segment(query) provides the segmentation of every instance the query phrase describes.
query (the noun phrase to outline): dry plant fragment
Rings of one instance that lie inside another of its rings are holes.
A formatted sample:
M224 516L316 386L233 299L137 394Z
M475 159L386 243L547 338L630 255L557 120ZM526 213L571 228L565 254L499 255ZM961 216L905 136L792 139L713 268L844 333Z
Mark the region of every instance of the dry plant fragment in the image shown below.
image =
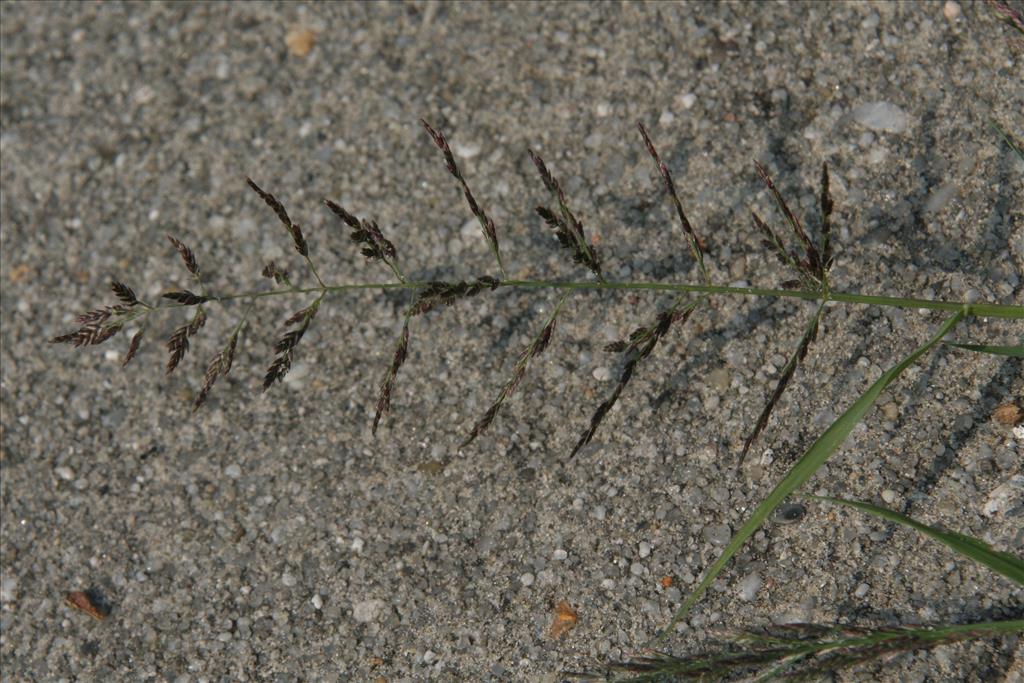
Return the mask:
M1006 403L996 408L993 413L993 417L998 423L1014 426L1024 420L1024 411L1020 407L1013 403Z
M578 612L565 600L561 600L556 606L554 612L554 619L549 632L550 638L555 639L559 638L576 626L578 618Z
M85 591L75 591L66 593L65 598L65 603L69 606L88 615L98 621L103 621L109 615L110 609L95 591L91 590Z

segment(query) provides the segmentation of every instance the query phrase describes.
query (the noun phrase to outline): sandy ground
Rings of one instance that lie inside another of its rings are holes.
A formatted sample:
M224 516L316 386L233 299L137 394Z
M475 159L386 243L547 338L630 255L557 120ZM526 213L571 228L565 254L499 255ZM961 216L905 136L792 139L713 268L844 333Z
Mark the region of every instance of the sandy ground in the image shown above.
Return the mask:
M133 364L120 368L132 328L100 347L75 350L45 341L74 327L75 314L116 300L106 287L116 277L151 302L170 289L195 288L165 233L194 248L207 290L216 295L270 289L259 271L272 258L302 287L314 283L280 223L244 183L247 175L278 196L306 235L315 265L328 283L389 281L389 271L363 258L319 200L326 196L382 226L410 279L454 279L497 274L489 250L419 117L443 129L475 194L494 220L509 277L586 279L532 210L548 199L525 150L542 153L600 250L610 280L697 282L700 278L633 123L643 120L674 174L690 220L706 242L713 281L774 286L789 278L749 226L752 207L781 230L784 224L751 166L761 160L813 233L820 164L833 168L837 291L1022 304L1024 168L990 124L1024 139L1023 46L983 3L827 4L163 4L3 3L2 11L2 197L0 201L2 565L0 576L0 679L7 681L547 681L630 654L662 627L722 546L813 439L883 371L937 329L943 313L852 305L830 306L820 335L747 464L736 472L736 455L814 307L811 303L714 296L643 363L590 446L570 460L571 447L624 366L602 346L653 319L671 295L579 292L567 299L549 347L483 437L460 451L457 445L494 398L558 298L553 291L499 289L416 319L392 407L375 438L369 431L378 385L390 361L407 295L378 289L328 295L298 347L288 379L262 395L260 385L286 318L315 299L312 294L262 299L249 314L232 369L197 415L189 411L206 367L246 311L244 300L206 306L209 318L176 372L165 377L166 339L189 318L179 310L153 315ZM929 540L846 510L809 503L797 524L766 524L667 642L673 652L703 647L713 629L803 621L876 624L965 622L1021 616L1024 591ZM874 501L1022 553L1022 439L991 414L1024 392L1020 362L945 348L929 355L896 383L805 490ZM843 675L844 679L891 681L1020 681L1021 639L1007 636L912 654ZM953 334L960 341L1018 342L1021 323L969 320ZM112 609L102 623L64 605L64 593L90 589ZM577 613L573 627L557 638L550 632L562 600Z

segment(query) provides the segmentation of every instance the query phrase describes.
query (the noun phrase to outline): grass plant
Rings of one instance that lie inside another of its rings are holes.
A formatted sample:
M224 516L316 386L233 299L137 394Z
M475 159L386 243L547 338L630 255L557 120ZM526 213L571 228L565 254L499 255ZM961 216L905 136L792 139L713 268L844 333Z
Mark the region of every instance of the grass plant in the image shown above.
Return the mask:
M1024 320L1024 308L1020 305L880 296L834 291L828 275L837 255L832 228L833 203L828 167L822 165L819 198L820 222L815 235L793 212L763 165L754 164L788 230L779 232L761 215L751 212L752 228L788 272L780 288L716 285L705 264L706 246L687 217L672 175L644 126L638 123L640 138L657 171L666 198L682 231L701 278L698 283L615 281L605 274L601 255L558 180L538 154L528 151L550 203L535 210L566 256L585 276L569 280L509 279L500 255L499 231L456 163L444 134L424 121L424 129L441 153L448 173L455 179L494 259L495 270L468 281L415 281L403 275L398 248L373 220L357 217L327 198L322 204L345 226L366 260L379 262L395 280L383 283L328 283L320 276L301 227L293 222L283 203L248 178L249 188L275 213L316 285L297 287L289 271L270 261L262 271L271 285L238 292L216 291L203 280L195 254L180 238L167 236L189 275L190 286L168 290L157 305L139 300L130 286L115 280L110 287L119 302L78 315L77 328L50 341L82 347L104 343L130 327L139 327L126 349L125 365L136 356L151 318L159 313L185 316L166 343L168 375L180 365L207 319L209 308L242 301L247 303L218 352L209 361L192 409L203 407L217 381L230 372L240 336L249 330L248 318L256 304L278 298L296 298L303 306L285 318L261 385L265 392L284 379L319 311L335 295L352 290L402 290L408 294L390 361L377 388L372 429L375 434L391 409L397 383L414 340L413 325L426 312L506 289L549 289L561 292L557 305L518 356L512 372L488 408L468 427L461 445L464 449L490 428L535 360L550 347L567 298L590 290L670 292L675 297L650 320L640 321L628 338L607 345L607 351L621 355L619 376L610 394L595 408L570 454L575 457L591 441L645 359L655 353L660 343L720 296L792 298L818 302L738 456L741 461L763 431L816 338L829 304L862 305L943 311L947 316L934 332L883 373L813 443L754 510L651 646L660 646L751 537L786 499L794 495L837 450L882 394L909 367L944 343L959 352L994 353L1021 358L1024 347L985 343L948 343L947 338L963 320L978 317ZM759 677L783 677L800 680L894 652L1004 633L1024 632L1024 622L1018 620L928 627L861 627L850 625L799 625L777 632L747 630L732 637L723 651L714 654L679 657L653 651L611 669L636 675L631 680L682 679L719 680L756 671ZM980 541L942 531L869 503L826 499L911 527L1021 585L1024 565L1017 557L991 550Z

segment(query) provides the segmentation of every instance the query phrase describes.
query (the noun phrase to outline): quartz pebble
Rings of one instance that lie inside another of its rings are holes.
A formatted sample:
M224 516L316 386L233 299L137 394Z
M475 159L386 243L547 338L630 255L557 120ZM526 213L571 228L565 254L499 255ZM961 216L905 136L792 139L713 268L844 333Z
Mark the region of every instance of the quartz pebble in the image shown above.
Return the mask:
M753 600L764 583L757 572L751 572L740 582L739 589L739 595L741 599L748 602Z
M880 131L892 133L901 133L909 127L910 118L905 111L895 104L883 101L863 104L853 109L851 115L854 121L873 131Z

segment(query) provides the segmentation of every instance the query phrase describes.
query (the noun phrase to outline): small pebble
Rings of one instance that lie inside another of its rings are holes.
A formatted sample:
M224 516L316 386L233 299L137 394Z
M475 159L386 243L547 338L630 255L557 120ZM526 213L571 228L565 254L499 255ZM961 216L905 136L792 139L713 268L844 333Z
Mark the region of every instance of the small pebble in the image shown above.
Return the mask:
M741 599L748 602L753 600L764 583L757 572L750 572L741 582L739 588L739 595Z
M881 496L884 502L891 504L895 503L898 497L898 493L891 489L887 489L882 491Z
M315 594L311 599L312 604L316 610L321 610L323 606L323 602L321 597L319 594Z
M59 467L55 468L55 473L62 479L66 481L72 481L75 477L75 472L70 467L64 466Z
M230 464L225 468L224 472L226 476L232 479L237 479L241 476L242 472L240 466L236 464Z
M863 598L869 591L870 587L865 583L859 584L854 593L855 598Z
M520 583L526 588L534 584L535 578L534 574L528 572L523 574L519 578Z
M615 588L616 584L614 580L610 578L607 578L601 581L601 587L607 590L611 590Z
M567 557L567 553L564 549L558 548L553 553L552 558L557 561L564 561Z
M609 368L603 366L594 369L592 373L593 377L597 380L602 382L607 381L611 379L611 373Z
M633 562L630 567L630 573L635 576L641 576L645 571L644 565L639 562Z
M354 538L351 544L351 551L358 553L362 551L365 544L362 538Z
M291 587L297 584L297 580L295 576L289 572L285 572L282 576L282 583L286 586Z
M883 101L863 104L853 109L851 115L854 120L861 125L873 131L881 131L893 133L901 133L909 127L910 118L904 110L895 104Z
M956 20L961 14L960 4L952 0L948 0L944 5L943 10L943 14L946 19L950 21Z
M649 542L640 542L638 547L639 557L644 558L648 557L651 553L652 547Z
M683 109L689 110L695 105L697 98L693 93L685 93L678 101Z
M777 523L784 524L791 524L799 521L806 515L806 509L803 505L795 503L789 503L778 506L774 514L774 518Z

